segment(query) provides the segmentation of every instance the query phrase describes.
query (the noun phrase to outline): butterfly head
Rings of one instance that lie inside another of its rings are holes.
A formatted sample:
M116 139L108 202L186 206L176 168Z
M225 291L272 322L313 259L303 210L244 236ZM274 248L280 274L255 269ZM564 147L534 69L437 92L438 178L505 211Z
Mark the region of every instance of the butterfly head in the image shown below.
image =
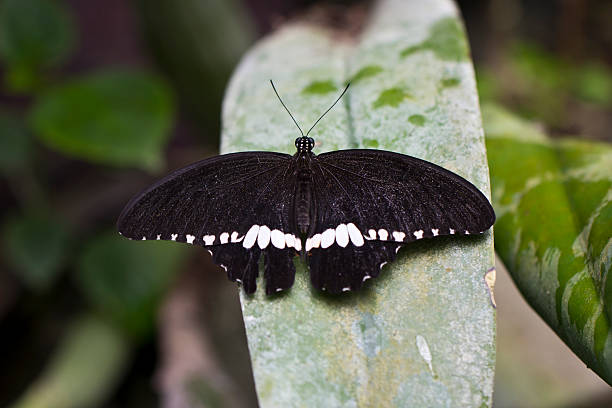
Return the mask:
M295 146L297 149L298 153L306 153L311 152L314 147L315 142L313 138L305 136L302 136L295 139Z

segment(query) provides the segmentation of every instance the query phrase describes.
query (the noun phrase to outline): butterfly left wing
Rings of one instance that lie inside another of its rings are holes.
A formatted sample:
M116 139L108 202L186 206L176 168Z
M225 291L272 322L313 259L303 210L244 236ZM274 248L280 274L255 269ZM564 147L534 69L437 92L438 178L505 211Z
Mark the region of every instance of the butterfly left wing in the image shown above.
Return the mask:
M383 265L393 260L400 246L411 241L440 235L481 233L490 228L496 218L488 199L473 185L459 176L434 164L413 157L391 152L365 149L333 151L316 156L312 164L317 212L316 229L306 241L312 283L316 287L333 293L359 289L365 280L377 276Z
M294 165L290 155L270 152L243 152L212 157L176 171L158 182L130 201L122 212L117 225L120 233L128 238L140 240L170 240L203 246L211 252L214 262L226 269L230 280L242 282L246 293L255 292L259 257L264 253L266 292L271 293L292 287L295 271L292 259L301 246L291 231L289 216L294 185L292 177Z

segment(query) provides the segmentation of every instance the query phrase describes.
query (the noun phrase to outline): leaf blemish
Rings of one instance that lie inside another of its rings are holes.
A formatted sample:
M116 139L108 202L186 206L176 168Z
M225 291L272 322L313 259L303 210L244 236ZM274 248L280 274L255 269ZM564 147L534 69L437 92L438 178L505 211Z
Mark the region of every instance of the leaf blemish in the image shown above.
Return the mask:
M427 342L425 338L420 335L416 335L416 344L420 355L424 359L428 366L433 376L435 377L432 364L432 356Z
M441 81L441 86L444 88L454 87L459 85L460 83L460 79L458 78L446 78Z
M313 81L302 90L302 94L325 94L336 91L337 87L332 80L328 80L324 81Z
M383 106L387 106L396 107L406 98L410 97L411 95L402 89L395 87L383 91L376 100L373 105L374 108L379 108Z
M468 59L468 46L460 23L455 17L449 17L440 20L432 25L430 31L430 35L426 40L419 44L408 47L401 51L400 56L403 58L422 50L430 50L435 53L437 57L443 60L460 61Z
M360 69L351 79L351 83L355 83L366 78L374 76L383 71L383 68L377 65L369 65Z
M376 321L376 317L369 313L364 313L362 319L357 323L358 333L357 337L358 345L368 357L374 357L380 353L382 346L382 332L380 326Z
M415 115L412 115L408 118L409 122L416 126L423 126L425 123L425 118L423 115L417 114L413 114Z
M378 140L374 139L364 139L363 142L364 147L371 148L377 148L379 147L379 143Z

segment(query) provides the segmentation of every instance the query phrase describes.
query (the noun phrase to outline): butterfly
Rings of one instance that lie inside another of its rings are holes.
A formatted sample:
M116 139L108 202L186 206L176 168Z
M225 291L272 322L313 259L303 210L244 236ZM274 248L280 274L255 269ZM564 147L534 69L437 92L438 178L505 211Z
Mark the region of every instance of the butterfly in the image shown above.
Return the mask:
M378 276L383 266L394 259L400 247L413 241L437 236L479 234L489 229L495 221L495 214L489 201L473 184L456 174L432 163L410 156L388 151L365 149L338 150L317 155L313 153L315 142L309 133L348 90L348 85L332 105L319 118L305 135L270 80L274 91L302 134L295 141L296 153L292 155L277 152L255 151L226 154L205 159L173 172L133 198L122 211L117 224L120 234L134 240L169 240L202 246L211 253L213 261L225 270L230 280L240 283L247 294L254 294L259 273L259 261L263 254L265 290L268 295L288 289L293 285L295 276L294 257L300 254L308 265L311 283L316 288L333 294L360 289L367 280Z

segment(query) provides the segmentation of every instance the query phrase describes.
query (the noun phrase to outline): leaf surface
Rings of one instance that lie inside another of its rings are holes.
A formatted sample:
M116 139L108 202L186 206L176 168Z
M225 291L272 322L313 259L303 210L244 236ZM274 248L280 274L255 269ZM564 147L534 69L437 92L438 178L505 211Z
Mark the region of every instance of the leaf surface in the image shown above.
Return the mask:
M401 249L398 260L384 268L381 275L360 292L331 297L311 289L307 270L298 259L296 282L290 293L268 299L261 290L252 297L240 295L260 406L316 406L339 407L370 406L491 406L495 349L495 327L494 314L484 276L493 265L492 233L482 236L421 241ZM463 176L488 193L488 171L474 76L460 19L453 3L445 0L427 2L390 0L380 1L360 39L356 44L343 43L326 30L298 23L286 26L254 47L241 62L227 90L223 112L222 153L260 149L295 153L294 140L299 134L267 82L273 78L285 102L304 129L309 127L334 99L350 77L355 80L345 98L319 124L311 134L317 142L315 153L345 148L376 148L396 151L432 161Z

